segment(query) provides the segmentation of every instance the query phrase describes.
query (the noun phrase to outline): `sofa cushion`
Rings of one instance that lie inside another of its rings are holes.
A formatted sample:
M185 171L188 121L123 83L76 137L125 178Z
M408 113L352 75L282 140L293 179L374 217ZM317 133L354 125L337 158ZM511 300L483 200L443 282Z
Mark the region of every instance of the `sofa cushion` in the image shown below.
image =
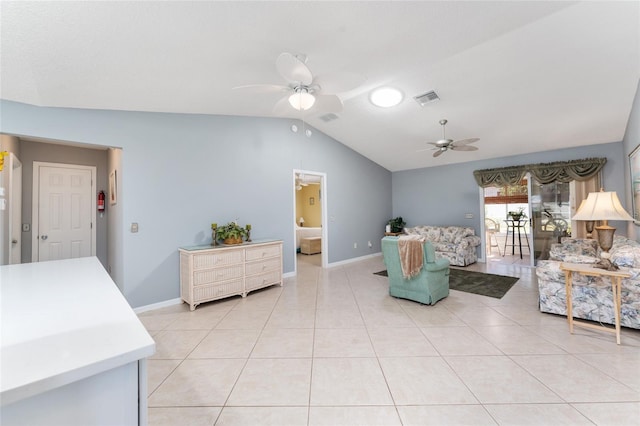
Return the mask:
M442 227L442 241L444 242L458 244L461 242L464 237L475 234L475 231L471 228L455 226Z
M405 233L412 235L420 235L424 237L429 241L433 243L442 241L442 228L437 226L417 226L412 228L405 228Z
M552 244L550 252L550 258L553 260L561 260L569 262L569 261L559 257L570 255L589 256L596 257L598 246L597 240L589 239L563 238L561 244Z
M610 251L611 256L610 261L619 267L640 268L640 244L636 241L625 238L626 237L616 236L613 245Z
M435 242L437 243L432 243L434 248L436 252L446 252L455 253L457 249L458 245L456 244L444 242Z

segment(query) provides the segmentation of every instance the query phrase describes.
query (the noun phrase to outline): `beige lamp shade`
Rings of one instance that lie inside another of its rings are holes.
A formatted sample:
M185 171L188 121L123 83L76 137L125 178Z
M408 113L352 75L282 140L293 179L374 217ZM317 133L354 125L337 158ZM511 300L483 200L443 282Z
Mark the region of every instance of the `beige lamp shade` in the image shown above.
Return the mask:
M613 269L617 268L608 260L610 256L609 251L612 247L613 243L613 239L616 228L608 225L608 220L621 221L632 221L634 220L623 208L615 192L609 192L602 191L598 192L589 193L587 198L581 205L577 213L573 216L572 220L593 221L602 221L603 223L595 228L598 232L598 242L602 250L600 255L602 259L608 261L603 265L608 269Z
M624 210L615 191L602 191L589 193L587 199L583 201L575 215L574 215L571 220L591 221L597 221L602 220L607 221L611 220L618 221L633 221L634 219Z

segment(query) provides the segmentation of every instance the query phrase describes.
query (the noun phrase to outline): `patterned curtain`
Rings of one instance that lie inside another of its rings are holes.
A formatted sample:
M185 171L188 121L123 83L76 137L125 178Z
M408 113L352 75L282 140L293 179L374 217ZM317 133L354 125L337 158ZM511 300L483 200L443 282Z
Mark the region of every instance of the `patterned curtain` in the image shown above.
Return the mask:
M544 163L479 170L474 171L474 176L477 182L480 187L515 185L523 179L527 172L530 172L533 177L540 183L545 184L556 181L561 182L569 182L573 180L583 181L588 179L600 172L607 160L606 158L587 158L589 159L575 160L562 162Z

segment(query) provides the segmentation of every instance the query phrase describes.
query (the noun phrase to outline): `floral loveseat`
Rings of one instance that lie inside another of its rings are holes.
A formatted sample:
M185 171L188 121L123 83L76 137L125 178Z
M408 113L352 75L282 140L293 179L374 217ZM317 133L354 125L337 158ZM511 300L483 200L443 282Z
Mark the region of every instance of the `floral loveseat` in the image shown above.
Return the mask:
M403 229L405 233L411 235L419 235L424 237L431 242L435 249L436 258L439 259L443 258L449 260L451 265L460 266L466 266L471 264L477 262L477 248L481 243L480 237L476 236L473 228L457 226L418 226Z
M566 315L565 274L560 268L561 262L576 263L597 263L600 254L596 240L564 238L561 243L552 245L550 252L550 259L540 261L536 269L539 289L539 303L541 312ZM617 235L610 251L611 261L622 270L631 274L630 278L622 280L621 289L621 326L640 329L640 243ZM608 278L596 277L573 274L573 317L610 324L615 322L611 284Z

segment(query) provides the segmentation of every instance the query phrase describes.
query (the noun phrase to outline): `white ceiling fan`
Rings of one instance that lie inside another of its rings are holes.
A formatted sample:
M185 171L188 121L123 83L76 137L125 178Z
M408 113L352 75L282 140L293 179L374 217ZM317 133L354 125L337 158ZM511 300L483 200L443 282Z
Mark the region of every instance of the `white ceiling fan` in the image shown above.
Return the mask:
M300 55L284 52L276 60L276 67L280 75L287 81L287 85L259 84L239 86L233 89L247 90L256 93L273 93L282 92L287 94L274 106L274 112L285 112L290 107L299 111L308 110L312 108L325 112L342 112L343 105L342 100L335 94L348 91L360 85L364 79L354 74L337 74L325 77L319 76L314 76L306 64L307 59L306 55Z
M435 142L428 142L436 147L432 148L421 149L416 152L420 152L430 150L435 150L433 157L438 157L444 152L450 149L460 151L473 151L478 150L478 148L469 144L479 141L479 138L472 138L459 140L455 141L451 139L447 139L445 133L445 126L449 120L444 119L440 119L439 123L442 127L443 131L443 138Z

